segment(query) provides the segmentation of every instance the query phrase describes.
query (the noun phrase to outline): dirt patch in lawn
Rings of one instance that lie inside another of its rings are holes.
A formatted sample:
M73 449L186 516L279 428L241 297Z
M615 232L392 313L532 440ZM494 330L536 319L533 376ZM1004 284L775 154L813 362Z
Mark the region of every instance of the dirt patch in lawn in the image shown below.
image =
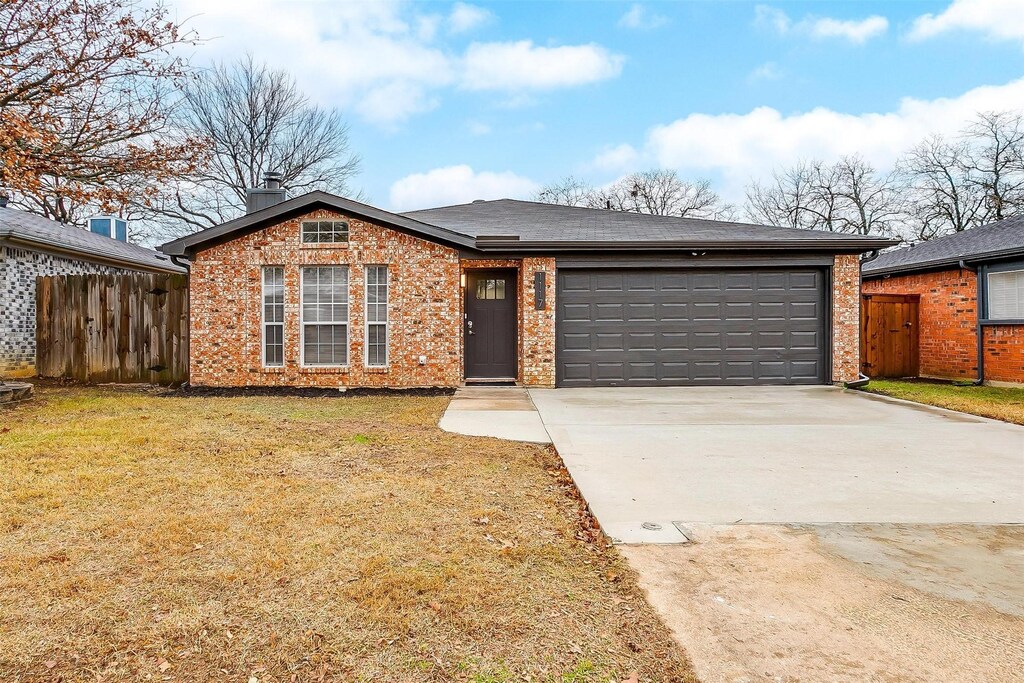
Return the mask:
M948 382L920 379L922 380L871 380L864 390L869 392L940 407L1008 422L1024 425L1024 388L965 385Z
M641 681L695 681L686 658L640 593L633 572L592 527L555 453L547 448L442 433L435 425L448 400L442 397L366 396L344 400L286 397L168 397L165 392L43 387L37 400L0 416L0 680L218 680L585 681L623 680L636 670Z
M854 525L797 528L775 525L741 525L722 527L695 527L695 546L633 546L621 548L656 607L691 654L696 671L704 683L733 683L737 681L828 681L834 683L967 681L1004 683L1024 681L1024 621L1018 613L1024 594L1019 580L1024 533L1021 527Z

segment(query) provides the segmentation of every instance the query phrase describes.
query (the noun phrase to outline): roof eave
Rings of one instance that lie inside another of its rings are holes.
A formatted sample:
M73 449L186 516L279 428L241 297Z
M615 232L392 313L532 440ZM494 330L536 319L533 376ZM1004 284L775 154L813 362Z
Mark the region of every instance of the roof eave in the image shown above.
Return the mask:
M186 270L168 261L166 268L160 264L119 257L97 251L70 246L50 240L30 237L7 230L0 233L0 241L4 241L18 245L35 248L40 248L60 254L85 259L103 264L126 269L153 272L181 274Z
M1024 258L1024 247L1015 247L1008 249L1000 250L969 256L945 257L911 264L897 265L875 269L862 271L862 278L872 278L898 274L905 274L954 268L959 266L961 261L968 264L980 264L992 261L1018 257Z
M840 240L738 240L694 241L679 240L665 241L636 240L624 241L596 241L550 240L531 241L517 240L500 240L492 239L477 239L475 246L479 251L527 251L532 252L555 251L563 252L572 251L597 252L604 251L807 251L838 253L863 253L899 244L896 240L864 238Z
M285 201L267 208L158 246L158 250L171 256L191 256L206 244L223 242L244 231L250 232L288 216L322 206L343 212L347 215L426 238L459 247L474 247L474 238L411 218L372 207L320 191L315 191ZM363 205L370 210L362 210Z

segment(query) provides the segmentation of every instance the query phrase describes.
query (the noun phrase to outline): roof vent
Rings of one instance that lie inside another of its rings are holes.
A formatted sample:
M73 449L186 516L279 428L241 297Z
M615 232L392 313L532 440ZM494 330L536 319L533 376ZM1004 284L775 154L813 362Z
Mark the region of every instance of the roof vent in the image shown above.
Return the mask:
M484 203L487 201L483 199L476 199L471 202L473 204Z
M250 214L275 205L286 199L286 192L281 186L282 175L278 172L267 172L264 176L264 188L250 188L246 190L246 213Z
M89 218L87 221L88 230L93 233L118 240L118 241L127 242L128 228L128 220L119 217L107 215L102 215Z

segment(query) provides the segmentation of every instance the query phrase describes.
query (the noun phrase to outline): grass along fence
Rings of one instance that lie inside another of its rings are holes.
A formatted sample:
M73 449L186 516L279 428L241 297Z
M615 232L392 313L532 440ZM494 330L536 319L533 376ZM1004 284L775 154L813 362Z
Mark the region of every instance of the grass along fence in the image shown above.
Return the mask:
M134 273L119 275L77 275L41 277L37 279L36 369L40 377L68 378L84 382L149 383L165 385L176 385L188 380L188 295L187 276L183 274Z

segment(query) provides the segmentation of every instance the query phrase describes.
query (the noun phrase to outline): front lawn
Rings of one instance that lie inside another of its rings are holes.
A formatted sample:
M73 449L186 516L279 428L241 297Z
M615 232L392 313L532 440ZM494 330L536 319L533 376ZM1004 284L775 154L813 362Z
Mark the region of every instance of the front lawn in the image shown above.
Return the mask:
M33 402L0 414L0 680L363 681L620 681L637 669L641 680L694 681L685 656L647 605L623 559L593 533L555 453L541 447L446 434L434 426L448 399L427 397L271 398L180 397L155 391L83 388L43 388Z
M945 382L925 380L871 380L864 390L871 392L1019 424L1024 424L1024 388L1011 388L984 386L962 385Z

